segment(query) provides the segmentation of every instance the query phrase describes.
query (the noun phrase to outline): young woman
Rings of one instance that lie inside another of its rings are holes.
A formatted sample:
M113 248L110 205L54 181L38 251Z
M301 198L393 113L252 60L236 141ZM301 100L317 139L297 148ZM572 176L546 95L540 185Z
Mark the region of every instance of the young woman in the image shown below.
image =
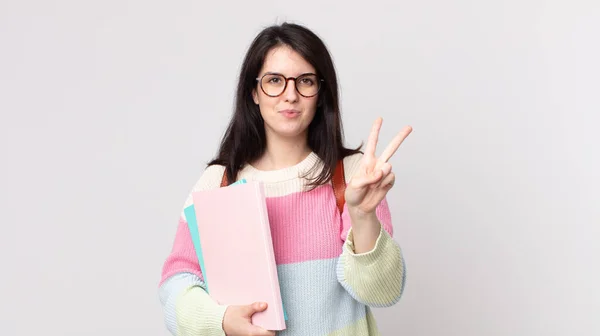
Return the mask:
M344 147L338 99L338 83L330 54L321 39L305 27L286 23L265 28L255 39L249 49L242 66L237 89L235 110L217 156L204 171L191 191L219 188L224 180L231 182L241 179L264 182L270 223L283 301L288 316L287 327L280 335L379 335L371 307L389 307L400 299L405 283L405 268L400 246L392 239L393 231L386 195L394 183L395 178L389 160L412 130L410 126L405 127L377 157L376 150L382 119L375 120L364 152ZM182 211L173 247L164 265L159 290L167 327L173 335L276 335L273 331L264 330L251 324L251 315L266 309L266 304L258 302L245 306L226 306L218 304L206 293L201 272L187 226L186 217ZM193 203L189 194L184 207Z

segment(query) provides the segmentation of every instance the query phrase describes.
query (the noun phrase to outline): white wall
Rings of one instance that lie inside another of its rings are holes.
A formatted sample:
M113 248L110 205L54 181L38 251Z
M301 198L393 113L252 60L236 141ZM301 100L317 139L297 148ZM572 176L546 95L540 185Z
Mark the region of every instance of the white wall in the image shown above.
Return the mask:
M206 162L213 155L230 112L237 71L249 42L262 27L285 19L305 24L322 36L331 48L341 79L344 118L348 142L353 145L365 140L374 117L385 117L381 140L385 144L400 127L410 123L415 129L392 161L399 180L390 195L396 233L408 263L408 281L403 299L393 308L375 311L384 335L600 335L599 255L600 213L599 179L600 5L599 1L419 1L318 4L314 1L252 1L240 3L191 1L30 1L0 0L0 127L1 133L0 290L0 335L166 335L156 291L163 260L170 248L182 202Z

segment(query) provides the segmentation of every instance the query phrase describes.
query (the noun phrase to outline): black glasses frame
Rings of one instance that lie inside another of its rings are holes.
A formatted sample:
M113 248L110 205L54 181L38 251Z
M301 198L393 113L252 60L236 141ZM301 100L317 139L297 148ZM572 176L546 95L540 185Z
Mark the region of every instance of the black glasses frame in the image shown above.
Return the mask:
M306 98L310 98L316 96L320 91L322 87L321 83L325 81L322 79L318 79L318 89L314 95L307 96L303 94L298 90L297 80L307 76L318 76L313 73L306 73L302 74L297 77L287 77L280 73L276 73L268 72L263 75L263 76L256 78L263 92L266 95L270 97L277 97L282 95L286 91L289 80L293 80L295 84L294 86L296 91L302 96ZM262 82L263 78L268 75L272 76L274 75L283 77L285 80L284 86L280 94L275 95L271 95L267 93L263 87Z

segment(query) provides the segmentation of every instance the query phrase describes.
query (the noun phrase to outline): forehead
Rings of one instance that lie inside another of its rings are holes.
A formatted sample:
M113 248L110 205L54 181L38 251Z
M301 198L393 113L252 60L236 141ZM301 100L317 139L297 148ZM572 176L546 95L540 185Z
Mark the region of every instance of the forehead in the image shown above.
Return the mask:
M298 53L289 47L287 46L279 46L270 50L267 54L260 74L270 72L275 72L283 74L287 76L297 76L304 73L315 73L314 67L309 63Z

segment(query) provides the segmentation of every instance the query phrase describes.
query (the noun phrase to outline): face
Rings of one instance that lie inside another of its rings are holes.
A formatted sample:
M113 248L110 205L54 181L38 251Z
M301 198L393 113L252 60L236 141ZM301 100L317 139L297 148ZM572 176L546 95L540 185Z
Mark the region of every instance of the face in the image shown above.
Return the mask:
M312 76L304 76L296 81L288 80L284 91L279 96L273 97L266 94L261 87L261 80L257 81L257 85L253 91L254 102L259 105L260 112L265 122L265 130L268 138L293 138L306 137L308 127L314 117L316 109L318 94L308 97L304 97L313 94L318 84L317 79ZM292 49L286 46L282 46L272 49L267 55L263 67L257 77L262 79L265 74L275 73L283 75L287 78L292 77L297 78L304 74L316 74L315 68ZM271 95L279 93L286 83L283 77L268 75L262 81L263 88ZM297 91L297 85L302 95Z

